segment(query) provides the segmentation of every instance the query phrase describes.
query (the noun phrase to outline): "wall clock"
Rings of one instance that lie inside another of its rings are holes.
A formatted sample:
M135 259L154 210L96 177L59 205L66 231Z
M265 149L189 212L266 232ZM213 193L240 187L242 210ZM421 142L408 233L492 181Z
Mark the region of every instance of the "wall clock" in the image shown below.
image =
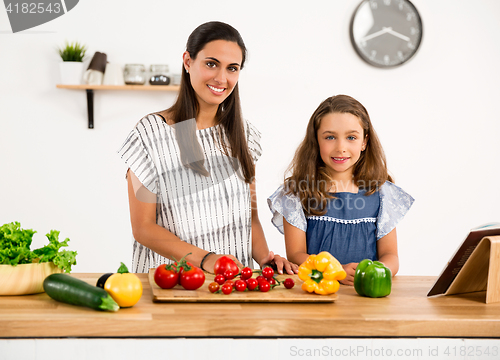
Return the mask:
M401 65L413 57L421 44L423 30L421 18L415 6L409 0L363 0L355 10L350 23L350 38L355 50L364 61L373 66L384 68L389 68Z

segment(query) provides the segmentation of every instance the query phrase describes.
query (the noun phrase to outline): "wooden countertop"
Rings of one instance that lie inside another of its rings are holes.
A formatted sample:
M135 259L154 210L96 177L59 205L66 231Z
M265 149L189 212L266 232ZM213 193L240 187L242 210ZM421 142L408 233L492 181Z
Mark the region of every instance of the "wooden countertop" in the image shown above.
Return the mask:
M435 277L418 277L396 276L393 282L393 290L389 297L376 299L359 297L352 287L341 286L337 301L329 303L153 303L151 289L146 274L139 274L144 286L143 297L134 307L122 309L115 313L97 311L56 302L45 293L25 296L0 296L0 337L36 338L57 337L491 337L500 338L500 303L485 304L485 292L427 298L426 294L434 282ZM101 274L71 274L94 285Z

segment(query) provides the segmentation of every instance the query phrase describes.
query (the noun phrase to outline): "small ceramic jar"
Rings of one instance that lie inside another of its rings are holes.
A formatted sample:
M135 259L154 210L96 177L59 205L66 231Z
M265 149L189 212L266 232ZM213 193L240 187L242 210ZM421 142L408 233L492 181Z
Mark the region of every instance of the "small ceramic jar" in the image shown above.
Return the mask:
M146 81L146 77L145 66L141 64L127 64L125 65L124 74L124 80L126 84L131 85L143 85Z
M151 65L150 68L150 76L149 83L152 85L169 85L170 83L169 69L168 65L162 65L158 64L160 65Z

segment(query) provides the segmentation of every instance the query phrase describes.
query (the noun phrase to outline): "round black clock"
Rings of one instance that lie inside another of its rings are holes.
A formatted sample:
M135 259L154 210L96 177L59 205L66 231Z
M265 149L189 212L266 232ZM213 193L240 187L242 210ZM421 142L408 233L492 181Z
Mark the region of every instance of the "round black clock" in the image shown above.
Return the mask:
M356 9L351 20L350 29L351 42L359 56L369 64L377 67L388 68L398 66L406 62L415 55L421 43L423 31L421 18L415 6L409 0L364 0Z

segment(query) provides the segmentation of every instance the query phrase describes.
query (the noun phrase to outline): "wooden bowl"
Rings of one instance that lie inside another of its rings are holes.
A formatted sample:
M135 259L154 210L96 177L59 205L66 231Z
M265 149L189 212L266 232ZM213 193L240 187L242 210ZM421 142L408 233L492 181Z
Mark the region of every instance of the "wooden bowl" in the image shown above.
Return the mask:
M0 265L0 295L19 295L34 294L44 292L43 285L44 278L53 273L60 273L63 271L51 262L46 262L42 263L23 264L15 266L9 265Z

